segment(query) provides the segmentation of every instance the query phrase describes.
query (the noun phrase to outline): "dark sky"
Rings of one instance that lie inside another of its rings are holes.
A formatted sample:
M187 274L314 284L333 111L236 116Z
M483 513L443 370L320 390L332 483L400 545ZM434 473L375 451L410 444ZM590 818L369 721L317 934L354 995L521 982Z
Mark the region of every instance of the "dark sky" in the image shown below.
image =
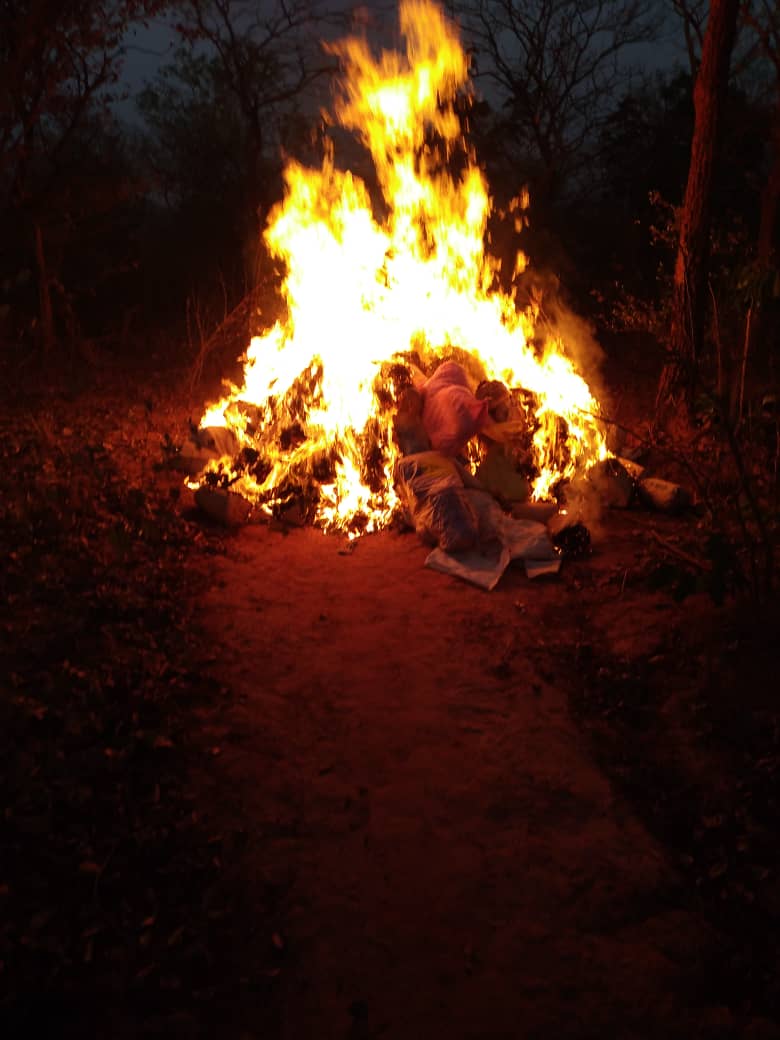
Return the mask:
M127 48L122 83L129 97L118 105L118 110L124 119L137 119L134 97L147 81L153 79L157 71L168 61L172 60L179 38L170 21L163 19L152 19L148 26L138 25L129 32L126 41ZM629 61L650 70L654 68L668 68L671 64L684 60L681 39L677 40L676 26L671 26L666 39L659 42L631 49ZM381 6L386 19L388 4L386 0L380 4L363 4L367 9Z
M158 70L172 58L179 39L177 34L164 19L154 19L147 26L139 25L131 29L125 40L126 55L123 67L122 86L129 96L117 106L122 117L129 119L137 118L134 97L147 81L153 79Z

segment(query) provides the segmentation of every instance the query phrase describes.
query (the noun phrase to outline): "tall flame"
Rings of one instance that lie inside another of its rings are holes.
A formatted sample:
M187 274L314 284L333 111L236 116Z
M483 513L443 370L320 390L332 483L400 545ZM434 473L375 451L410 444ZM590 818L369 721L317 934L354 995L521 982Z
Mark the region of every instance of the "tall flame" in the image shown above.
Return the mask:
M379 202L374 205L365 181L336 167L332 145L318 170L290 161L285 171L285 197L271 212L264 238L272 254L286 263L282 289L288 315L263 336L253 338L247 352L243 386L232 386L226 397L206 411L200 426L230 426L245 449L243 465L233 473L237 490L270 511L294 495L314 474L317 488L315 519L326 528L373 530L387 524L397 504L391 475L397 451L390 434L391 363L411 351L430 360L459 348L471 355L484 376L530 392L535 400L533 456L538 473L533 495L544 498L555 481L607 454L596 402L558 340L548 342L540 355L528 342L533 332L533 315L519 311L512 297L497 288L498 262L484 250L491 204L485 180L464 140L454 102L468 87L468 64L455 27L430 0L402 0L399 19L406 52L383 51L377 58L364 38L348 38L328 47L340 59L343 75L335 106L335 121L356 135L373 159Z

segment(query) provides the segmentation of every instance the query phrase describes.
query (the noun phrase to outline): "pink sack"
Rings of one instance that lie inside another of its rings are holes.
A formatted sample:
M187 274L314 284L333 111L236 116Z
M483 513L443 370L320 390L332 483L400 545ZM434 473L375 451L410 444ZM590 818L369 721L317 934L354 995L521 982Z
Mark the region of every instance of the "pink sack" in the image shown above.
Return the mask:
M434 450L450 456L456 456L469 440L480 431L488 414L488 400L478 400L471 390L464 370L456 362L444 362L422 387L423 404L422 421Z

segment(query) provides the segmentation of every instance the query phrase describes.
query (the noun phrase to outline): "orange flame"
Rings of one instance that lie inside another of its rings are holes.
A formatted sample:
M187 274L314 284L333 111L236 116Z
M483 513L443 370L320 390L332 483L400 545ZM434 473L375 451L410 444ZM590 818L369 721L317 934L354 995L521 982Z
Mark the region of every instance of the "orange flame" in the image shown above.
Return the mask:
M472 355L485 375L536 395L534 461L539 472L533 497L546 497L555 481L607 455L596 400L557 340L548 343L541 357L529 345L534 315L519 312L512 297L496 288L499 265L483 248L491 203L483 174L464 142L454 99L468 87L468 64L455 27L430 0L401 0L400 23L406 53L384 51L376 58L365 40L351 37L328 48L341 59L343 77L335 108L336 121L355 134L371 155L381 200L381 219L361 178L337 168L331 146L318 170L290 162L285 171L285 197L273 210L264 236L271 252L287 266L282 289L288 317L249 344L242 387L232 386L226 397L206 411L200 426L231 426L254 462L237 473L234 488L269 511L286 502L314 473L318 490L314 519L327 529L354 530L357 517L368 531L387 525L397 504L391 476L397 450L391 439L387 387L389 364L413 350L430 360L458 347ZM457 147L465 151L461 172L453 174L446 163ZM524 210L529 202L525 191L513 207ZM519 253L514 272L521 271L527 260ZM231 462L224 458L218 466L228 472ZM565 435L565 451L556 441Z

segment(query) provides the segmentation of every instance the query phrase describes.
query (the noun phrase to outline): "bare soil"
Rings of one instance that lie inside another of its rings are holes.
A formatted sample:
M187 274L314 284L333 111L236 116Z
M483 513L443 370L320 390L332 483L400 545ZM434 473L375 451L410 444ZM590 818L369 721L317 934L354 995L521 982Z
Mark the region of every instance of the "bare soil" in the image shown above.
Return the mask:
M184 432L187 408L141 372L9 400L4 429L4 549L15 554L3 577L2 818L0 872L0 1014L16 1035L57 1028L59 1035L323 1038L780 1037L777 841L778 743L776 609L714 602L669 545L696 546L698 519L624 510L604 513L588 558L565 563L559 576L531 581L514 564L490 594L424 568L426 550L412 533L389 531L351 544L312 529L260 524L225 533L187 510L175 475L161 467L163 437Z
M670 733L680 721L665 681L696 665L685 654L693 626L717 624L716 611L700 596L676 603L667 592L647 589L649 531L678 525L662 518L626 513L609 516L591 558L565 567L559 578L532 581L513 568L490 594L422 568L426 551L412 534L383 533L348 551L344 543L311 530L247 529L234 539L206 599L205 624L219 653L218 672L236 696L235 725L243 738L221 759L254 833L248 861L257 880L287 885L279 989L284 1037L333 1036L443 1037L738 1036L753 1013L733 1014L717 966L731 942L705 905L679 854L667 845L621 782L621 773L665 764ZM649 715L661 747L644 763L642 742L619 746L620 762L601 762L590 729L611 725L597 699L617 683L631 711ZM673 753L689 755L686 772L717 801L718 768L682 734ZM757 1035L777 1035L766 1021Z

